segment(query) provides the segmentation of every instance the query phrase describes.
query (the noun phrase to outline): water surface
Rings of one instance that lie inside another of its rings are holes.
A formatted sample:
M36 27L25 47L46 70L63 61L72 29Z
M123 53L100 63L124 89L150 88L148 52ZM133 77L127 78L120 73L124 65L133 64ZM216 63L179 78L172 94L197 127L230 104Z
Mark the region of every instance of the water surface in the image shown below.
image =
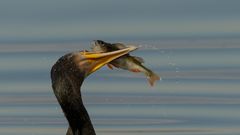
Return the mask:
M153 88L149 86L146 79L143 75L131 73L118 69L110 70L104 67L87 78L84 83L82 90L84 101L98 135L147 135L231 135L240 134L239 126L240 124L240 93L239 89L240 83L240 48L238 39L211 39L187 40L170 39L166 40L158 40L154 41L144 40L129 41L129 39L121 42L134 43L142 47L137 51L132 54L145 58L145 64L156 72L162 77L162 81L158 82ZM50 80L50 70L55 61L61 56L71 51L85 49L89 48L90 42L77 42L69 44L64 43L34 44L15 44L1 45L0 58L0 134L7 135L54 135L65 134L68 125L60 108L52 92Z

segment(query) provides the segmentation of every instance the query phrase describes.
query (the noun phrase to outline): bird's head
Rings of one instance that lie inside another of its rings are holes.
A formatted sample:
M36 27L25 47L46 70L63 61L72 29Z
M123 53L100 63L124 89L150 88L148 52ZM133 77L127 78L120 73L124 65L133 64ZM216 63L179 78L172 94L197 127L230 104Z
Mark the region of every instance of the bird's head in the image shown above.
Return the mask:
M138 48L134 47L127 47L127 48L111 52L102 53L94 52L81 51L79 52L70 53L63 56L53 65L51 72L51 76L53 88L55 90L59 86L64 86L61 88L65 89L63 88L68 85L66 83L72 84L78 82L78 85L82 85L81 84L85 78L106 64L117 58L129 53L130 52Z

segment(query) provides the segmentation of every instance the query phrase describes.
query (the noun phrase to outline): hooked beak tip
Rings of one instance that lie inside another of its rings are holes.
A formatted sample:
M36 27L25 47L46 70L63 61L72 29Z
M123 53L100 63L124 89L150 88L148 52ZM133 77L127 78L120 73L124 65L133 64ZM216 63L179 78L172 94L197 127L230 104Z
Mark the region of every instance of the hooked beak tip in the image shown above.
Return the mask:
M129 50L133 51L134 50L138 49L138 47L130 45L129 47L128 45Z

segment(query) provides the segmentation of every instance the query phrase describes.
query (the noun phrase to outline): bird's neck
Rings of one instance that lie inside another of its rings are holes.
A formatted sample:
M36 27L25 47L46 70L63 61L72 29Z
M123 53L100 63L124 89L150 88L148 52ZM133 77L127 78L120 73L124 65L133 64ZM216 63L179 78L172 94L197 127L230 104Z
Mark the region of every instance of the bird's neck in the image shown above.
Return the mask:
M53 86L54 92L63 111L69 123L69 129L67 135L95 135L95 132L93 127L89 116L83 104L80 89L83 82L83 81L82 77L76 77L68 75L65 75L57 78L59 79L55 81Z

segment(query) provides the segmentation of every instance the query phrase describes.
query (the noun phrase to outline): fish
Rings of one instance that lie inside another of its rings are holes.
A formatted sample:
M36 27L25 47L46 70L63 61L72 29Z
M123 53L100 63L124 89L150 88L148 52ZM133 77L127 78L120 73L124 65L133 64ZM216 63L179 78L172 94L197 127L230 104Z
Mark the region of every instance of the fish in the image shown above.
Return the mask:
M136 56L131 56L130 54L126 54L114 60L107 64L107 66L111 69L113 69L113 67L119 68L125 70L136 73L144 73L147 78L148 82L149 82L150 86L154 86L155 82L158 80L160 80L160 77L155 73L154 72L143 65L144 61L143 58ZM94 41L92 44L92 51L95 52L101 53L114 51L126 48L126 47L130 47L122 43L108 43L104 41L100 40L94 40Z

